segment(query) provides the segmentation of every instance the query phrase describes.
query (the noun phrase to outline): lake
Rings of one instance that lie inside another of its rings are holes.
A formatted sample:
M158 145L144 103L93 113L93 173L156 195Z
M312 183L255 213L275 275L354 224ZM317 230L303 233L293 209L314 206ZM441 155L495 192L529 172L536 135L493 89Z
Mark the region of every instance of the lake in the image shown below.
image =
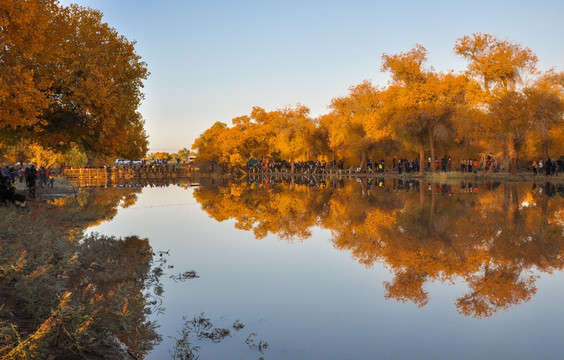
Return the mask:
M87 231L118 236L136 235L148 239L161 270L159 291L152 291L149 319L158 323L162 340L145 359L193 358L214 359L560 359L564 350L561 334L564 327L564 277L562 271L564 264L564 187L558 184L515 184L494 182L441 184L397 179L340 180L256 178L237 182L207 180L195 187L189 184L142 187L133 199L122 202L110 219L93 226Z

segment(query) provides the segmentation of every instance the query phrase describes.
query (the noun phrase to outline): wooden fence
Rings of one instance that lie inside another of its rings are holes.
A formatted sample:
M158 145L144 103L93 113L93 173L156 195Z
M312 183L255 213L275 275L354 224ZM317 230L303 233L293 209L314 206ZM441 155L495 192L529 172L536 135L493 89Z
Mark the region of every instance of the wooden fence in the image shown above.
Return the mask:
M254 168L243 170L244 173L249 175L260 174L274 175L279 174L301 176L350 176L367 175L378 176L384 173L376 170L368 168L362 170L353 168L340 169L318 168L295 168L293 174L290 169L283 169L254 167ZM385 173L392 171L386 168Z
M100 168L64 169L63 176L69 180L91 181L95 182L104 180L108 181L146 179L164 179L187 178L192 177L197 169L187 167L165 166L151 168L153 167Z

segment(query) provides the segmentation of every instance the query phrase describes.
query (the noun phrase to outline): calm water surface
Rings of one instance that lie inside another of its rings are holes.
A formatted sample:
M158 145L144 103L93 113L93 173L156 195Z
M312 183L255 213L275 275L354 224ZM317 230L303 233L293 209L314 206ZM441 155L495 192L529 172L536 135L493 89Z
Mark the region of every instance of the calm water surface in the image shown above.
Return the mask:
M293 184L259 181L194 187L182 186L144 187L135 202L119 209L114 218L88 230L116 236L138 235L149 240L156 257L166 260L166 274L162 276L163 291L150 318L158 323L162 341L146 359L170 359L183 330L192 330L187 337L201 359L408 359L561 359L564 352L562 333L564 326L564 277L561 270L564 265L564 202L557 185L541 186L491 183L438 185L426 183L370 180L316 183L312 181ZM194 325L186 326L185 321L200 316L210 320L209 334L216 328L231 330L226 338L198 336ZM182 281L171 276L194 270L199 277Z

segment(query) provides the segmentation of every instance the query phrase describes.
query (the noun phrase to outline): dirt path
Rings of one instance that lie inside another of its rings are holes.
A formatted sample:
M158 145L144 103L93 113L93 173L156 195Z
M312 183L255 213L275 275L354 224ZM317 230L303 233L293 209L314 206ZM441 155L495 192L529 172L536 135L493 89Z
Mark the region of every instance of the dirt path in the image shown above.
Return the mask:
M16 181L16 193L22 194L26 196L26 201L37 202L44 202L55 199L69 196L75 194L77 190L76 191L75 187L64 178L60 177L56 177L53 184L53 188L48 188L43 186L37 185L36 188L36 199L29 199L29 191L26 186L24 182L20 183L19 181Z

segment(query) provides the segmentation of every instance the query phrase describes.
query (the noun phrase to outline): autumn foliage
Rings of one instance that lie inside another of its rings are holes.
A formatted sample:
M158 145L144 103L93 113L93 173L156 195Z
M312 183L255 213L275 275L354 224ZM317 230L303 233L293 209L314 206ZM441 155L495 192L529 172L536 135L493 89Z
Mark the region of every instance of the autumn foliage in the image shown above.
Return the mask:
M266 161L281 159L291 162L301 160L329 160L344 159L350 167L365 167L367 158L391 160L391 154L407 158L418 158L422 165L428 159L448 155L455 159L489 157L500 170L509 170L514 174L521 162L539 158L556 157L564 154L563 130L564 100L564 74L553 71L542 73L536 69L537 57L529 48L486 34L477 33L457 40L454 49L456 54L468 61L467 71L458 73L453 71L437 72L428 62L428 52L421 44L406 52L383 55L381 70L390 74L390 82L385 86L375 86L369 80L350 87L349 95L332 99L328 114L314 118L310 116L308 108L302 105L271 111L256 107L247 115L234 118L230 127L225 123L218 122L202 134L192 146L200 159L230 166L241 166L251 158Z
M393 275L392 279L383 283L386 298L403 302L411 302L418 306L425 306L432 298L426 288L431 282L464 283L468 289L459 295L454 305L461 314L478 318L488 317L499 311L530 300L536 292L535 283L539 273L550 273L564 268L562 257L564 246L562 215L562 196L555 196L557 191L562 194L562 186L520 184L498 183L450 185L415 181L405 182L400 179L364 179L345 183L335 179L320 180L317 184L281 184L279 179L261 177L259 182L218 184L198 188L193 195L207 213L217 221L233 220L236 228L253 232L257 240L272 235L288 241L307 241L313 229L321 227L331 232L331 240L337 249L348 252L361 264L369 268L378 263L384 264Z
M144 122L137 110L143 96L141 89L148 74L146 65L135 51L134 44L126 39L102 20L102 12L74 5L67 7L61 5L55 0L1 0L0 8L0 142L16 146L24 141L37 143L47 149L63 152L76 145L91 157L142 157L147 150L148 143L144 128Z

